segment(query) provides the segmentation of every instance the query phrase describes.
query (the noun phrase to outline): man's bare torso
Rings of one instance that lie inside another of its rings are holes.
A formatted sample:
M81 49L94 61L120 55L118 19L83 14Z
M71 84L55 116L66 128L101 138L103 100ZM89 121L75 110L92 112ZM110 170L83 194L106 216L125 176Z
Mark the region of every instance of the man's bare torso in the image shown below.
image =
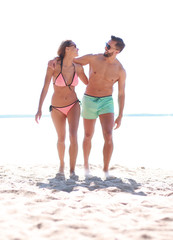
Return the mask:
M105 96L112 95L113 89L113 85L118 81L120 77L120 73L123 69L122 65L121 64L117 59L112 63L109 62L103 55L104 54L96 54L98 55L93 55L89 65L89 82L86 89L85 93L93 96L100 97Z

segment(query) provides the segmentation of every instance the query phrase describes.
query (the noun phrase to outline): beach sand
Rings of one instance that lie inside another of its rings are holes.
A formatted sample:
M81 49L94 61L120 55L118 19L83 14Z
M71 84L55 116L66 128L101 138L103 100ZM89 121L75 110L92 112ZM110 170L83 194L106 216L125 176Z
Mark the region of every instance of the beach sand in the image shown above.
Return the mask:
M102 165L91 165L91 172L94 178L86 179L84 177L82 164L77 164L76 169L76 174L80 177L76 181L69 178L68 166L66 169L64 181L55 178L58 168L56 164L1 164L0 169L0 236L0 240L63 240L122 240L141 240L145 239L160 240L173 240L173 170L159 169L140 167L135 168L118 165L111 166L111 174L116 177L107 181L102 174Z

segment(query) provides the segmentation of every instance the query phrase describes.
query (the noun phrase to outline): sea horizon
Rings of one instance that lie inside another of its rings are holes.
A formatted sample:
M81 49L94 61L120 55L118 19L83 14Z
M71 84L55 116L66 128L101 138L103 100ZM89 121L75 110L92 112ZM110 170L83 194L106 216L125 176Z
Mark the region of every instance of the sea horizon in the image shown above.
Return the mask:
M173 113L131 113L127 114L124 114L123 117L166 117L171 116L172 118L173 114ZM31 114L2 114L1 113L0 118L35 118L35 115ZM43 119L45 117L50 117L50 114L46 114L42 115Z

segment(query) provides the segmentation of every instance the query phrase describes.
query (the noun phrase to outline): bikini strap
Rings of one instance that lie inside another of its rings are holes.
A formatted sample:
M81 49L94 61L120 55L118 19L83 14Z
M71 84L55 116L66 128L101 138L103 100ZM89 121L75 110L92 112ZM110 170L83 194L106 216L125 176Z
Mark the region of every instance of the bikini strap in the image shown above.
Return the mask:
M63 58L61 58L61 65L60 63L61 67L61 74L62 72L62 68L63 62Z

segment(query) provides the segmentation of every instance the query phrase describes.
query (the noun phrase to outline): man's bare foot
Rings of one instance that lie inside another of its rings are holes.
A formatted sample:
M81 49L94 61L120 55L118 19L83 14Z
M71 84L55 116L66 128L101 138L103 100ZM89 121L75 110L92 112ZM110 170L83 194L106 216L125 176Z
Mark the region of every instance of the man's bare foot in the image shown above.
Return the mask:
M89 169L84 169L84 174L86 179L89 179L94 177L90 174L90 173Z
M109 174L109 171L105 171L107 172L104 171L105 178L107 180L115 179L116 177L112 175Z

